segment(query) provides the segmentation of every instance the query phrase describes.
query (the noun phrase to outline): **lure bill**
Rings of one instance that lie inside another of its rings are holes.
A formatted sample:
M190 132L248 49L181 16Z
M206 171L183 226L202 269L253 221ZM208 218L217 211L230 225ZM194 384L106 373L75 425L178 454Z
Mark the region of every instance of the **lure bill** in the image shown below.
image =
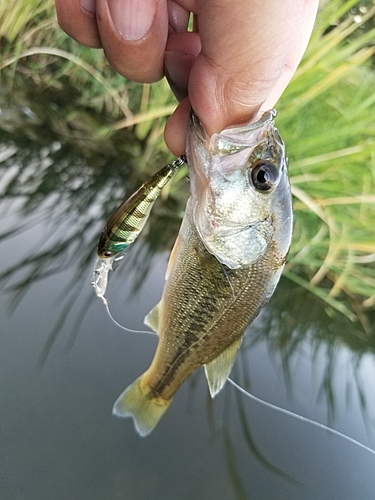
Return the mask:
M147 181L134 193L122 203L110 218L106 224L103 230L98 243L97 250L98 257L93 274L91 279L91 283L98 297L100 297L106 305L108 304L105 294L108 283L108 274L113 268L113 263L124 256L118 255L130 246L137 238L147 222L153 206L165 185L170 181L180 166L186 162L186 157L183 155L171 163L165 166L156 173Z
M108 282L108 275L112 268L113 263L116 257L116 256L105 259L98 257L96 262L94 271L91 280L91 284L94 288L96 295L103 300L104 304L108 307L108 302L105 297L105 293L107 288Z

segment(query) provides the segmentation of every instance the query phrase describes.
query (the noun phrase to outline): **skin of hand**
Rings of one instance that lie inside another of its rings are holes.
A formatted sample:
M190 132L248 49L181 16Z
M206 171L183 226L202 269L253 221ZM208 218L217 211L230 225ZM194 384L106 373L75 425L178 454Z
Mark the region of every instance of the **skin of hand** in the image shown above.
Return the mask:
M180 102L176 110L167 123L164 136L167 146L177 156L184 153L189 109L190 103L210 135L227 127L247 122L257 113L274 107L295 72L307 46L313 28L319 0L95 0L55 0L58 21L63 30L81 44L91 47L102 47L109 62L120 74L131 80L146 83L154 82L166 76L173 92ZM187 31L190 13L194 15L194 28L192 32Z

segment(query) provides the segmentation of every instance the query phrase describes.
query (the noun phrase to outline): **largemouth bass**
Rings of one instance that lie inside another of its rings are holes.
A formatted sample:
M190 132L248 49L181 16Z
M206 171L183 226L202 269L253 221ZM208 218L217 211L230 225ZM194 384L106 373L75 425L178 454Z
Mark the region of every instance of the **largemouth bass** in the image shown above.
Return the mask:
M191 183L191 193L177 240L171 254L161 301L149 314L144 321L160 335L157 349L150 368L123 392L114 405L114 414L121 417L133 417L138 434L144 436L150 433L169 406L176 391L188 376L200 366L204 366L211 396L215 396L225 384L247 326L254 320L273 293L281 274L291 241L292 223L292 206L284 144L274 124L275 110L266 113L255 123L240 127L233 127L209 138L196 116L191 112L187 149L187 158Z

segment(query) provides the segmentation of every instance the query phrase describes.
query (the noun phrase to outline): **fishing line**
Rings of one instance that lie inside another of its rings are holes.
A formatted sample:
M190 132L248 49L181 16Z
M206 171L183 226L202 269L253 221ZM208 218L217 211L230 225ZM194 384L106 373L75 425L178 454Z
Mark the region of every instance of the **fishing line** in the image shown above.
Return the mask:
M349 442L361 448L374 455L375 455L375 450L374 450L358 441L324 424L320 423L308 418L295 413L291 411L277 406L273 404L263 400L250 393L243 388L235 382L230 378L228 378L228 382L240 392L247 397L260 404L271 409L306 423L327 431L334 435L344 439Z
M109 305L107 300L104 304L106 308L108 314L110 318L114 323L115 325L128 332L133 333L143 333L152 335L155 332L149 331L142 331L128 328L119 323L113 316L109 308Z

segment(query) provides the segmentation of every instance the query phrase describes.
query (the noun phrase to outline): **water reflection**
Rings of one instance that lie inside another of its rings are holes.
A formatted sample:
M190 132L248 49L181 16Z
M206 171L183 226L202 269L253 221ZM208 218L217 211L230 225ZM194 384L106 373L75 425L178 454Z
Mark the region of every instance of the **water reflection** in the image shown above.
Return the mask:
M38 102L39 96L16 96L13 103L2 104L0 140L0 183L2 202L0 283L15 309L45 281L53 281L56 306L53 313L55 323L39 352L39 361L44 364L71 316L75 318L65 347L72 349L80 329L90 319L95 294L90 290L89 279L95 258L94 249L104 222L126 193L132 192L148 175L170 159L157 157L148 167L138 162L143 143L125 130L108 138L92 130L100 130L99 118L83 113L67 115L65 108L70 109L72 96L66 92L48 97L53 104L50 108ZM315 296L284 278L269 305L249 331L232 376L245 387L282 406L288 405L296 412L308 411L310 417L336 425L346 408L350 419L358 418L357 409L365 430L359 430L357 438L366 441L366 431L374 442L373 422L375 414L368 388L363 380L364 366L371 373L375 343L374 312L359 311L360 322L354 323L322 302ZM289 446L282 439L296 434L299 424L281 421L273 414L274 427L262 422L261 411L229 387L222 399L208 402L212 417L211 443L204 444L211 458L219 450L232 484L231 490L206 485L207 499L215 490L216 498L251 498L255 490L258 498L270 498L270 490L263 484L255 487L257 474L270 480L275 498L323 498L310 485L309 494L299 489L306 478L292 458L284 461L284 455ZM188 182L182 177L172 188L167 198L158 201L143 239L129 254L116 272L112 290L114 309L120 322L129 322L129 311L122 318L125 282L132 283L126 290L126 297L136 297L140 290L145 315L150 305L157 302L163 283L163 266L177 232L188 191ZM207 429L196 431L189 421L199 408L197 402L185 418L188 436L184 437L176 415L181 416L182 408L176 408L165 424L166 432L171 433L170 451L174 438L184 443L191 435L195 446L207 439ZM179 399L187 398L186 407L190 407L195 394L205 390L198 372L187 385ZM311 444L316 462L318 453L311 442L319 435L303 428L300 442ZM123 386L123 381L116 372L110 382L117 381L113 388L114 397ZM310 370L315 372L308 382L300 380ZM143 497L137 493L131 498L150 498L147 486ZM344 417L343 432L353 431ZM158 273L157 284L148 280L152 273ZM173 498L159 490L155 498ZM105 401L106 413L114 400L109 397ZM162 436L161 431L149 441L155 444ZM285 496L275 494L281 483ZM197 490L195 496L203 499L202 490ZM122 484L121 474L117 470L117 481ZM99 304L97 314L106 314ZM185 491L180 498L191 498ZM111 426L122 426L116 421Z
M61 293L66 304L54 328L42 358L46 357L57 334L77 298L88 269L91 265L97 240L105 221L126 195L132 193L159 165L167 163L168 157L155 157L153 164L146 165L140 154L145 141L139 140L126 129L108 138L102 134L103 126L99 117L89 112L74 113L75 102L69 89L51 94L51 89L39 95L21 93L21 98L15 93L12 97L12 102L1 103L0 185L3 211L17 200L17 218L0 235L0 243L26 230L32 231L30 241L38 247L19 261L7 266L0 275L0 282L7 285L6 291L11 292L14 308L35 280L40 280L69 268L74 268L76 273L73 279ZM152 213L145 244L128 258L121 267L138 268L138 278L134 286L136 291L147 273L152 257L156 252L171 248L181 220L184 204L188 194L188 183L180 178L178 191L172 187L168 197L159 201ZM32 228L48 225L47 235L38 240L37 231ZM82 322L88 303L78 313L78 321Z

